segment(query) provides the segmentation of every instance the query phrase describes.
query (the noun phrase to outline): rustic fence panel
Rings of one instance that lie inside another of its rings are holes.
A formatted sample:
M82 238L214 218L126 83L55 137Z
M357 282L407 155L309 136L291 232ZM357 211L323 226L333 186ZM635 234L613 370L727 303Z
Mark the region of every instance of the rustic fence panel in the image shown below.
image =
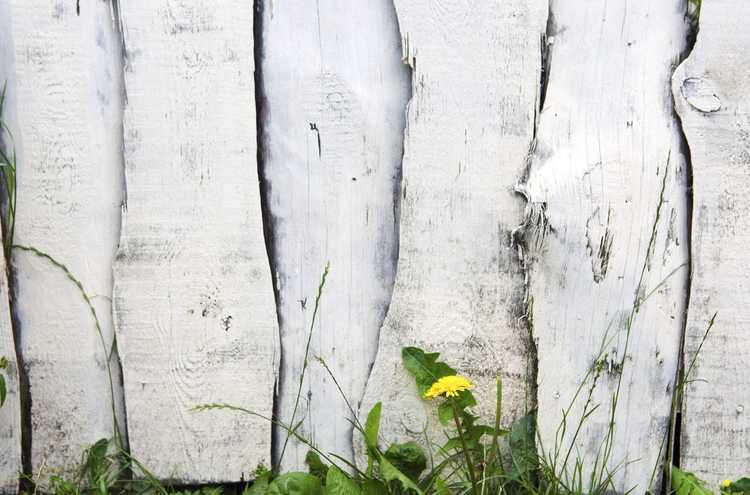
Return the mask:
M548 63L550 71L529 178L523 188L528 197L526 236L532 261L530 270L534 336L538 344L538 375L539 429L545 450L553 453L558 445L564 457L572 442L587 466L617 468L617 488L624 491L636 484L643 490L648 486L656 465L665 452L685 312L688 251L687 212L687 171L669 89L672 66L684 50L689 27L679 0L657 2L645 1L627 2L552 2ZM613 392L618 396L612 448L606 446ZM596 405L600 406L578 433L576 419ZM558 427L568 409L568 434L562 439Z
M270 464L271 424L261 418L224 411L196 412L190 409L201 403L225 402L243 406L270 417L278 362L278 331L270 272L264 240L256 160L252 5L244 0L179 2L147 0L126 0L120 8L126 57L125 78L124 154L128 204L123 216L123 232L115 268L115 311L119 351L122 360L131 452L158 477L187 482L237 481L261 463Z
M363 415L377 400L384 403L381 430L385 441L409 438L423 441L426 426L432 439L441 440L440 432L435 430L431 405L422 402L401 364L401 347L414 344L438 352L478 383L480 407L485 416L492 416L496 376L502 377L506 386L506 420L523 412L526 394L530 395L527 331L523 321L524 278L516 257L511 233L521 220L523 203L512 187L523 172L533 136L541 70L541 41L546 20L546 4L540 1L464 2L395 1L405 59L412 68L413 95L408 108L401 200L400 249L394 293L380 337L380 347L363 405Z
M742 0L703 0L697 48L672 76L673 68L690 52L691 28L685 1L405 0L334 0L216 1L126 0L115 2L0 0L0 75L10 88L3 113L18 154L18 210L10 278L0 280L0 356L7 356L8 400L0 412L0 493L15 493L23 446L27 471L72 473L85 446L113 435L118 416L133 455L159 478L185 483L236 482L284 454L283 469L302 468L307 448L264 419L223 411L192 411L198 404L226 402L292 423L323 451L353 459L351 413L317 356L322 357L361 416L383 400L382 440L439 439L431 406L418 397L401 365L401 347L412 344L437 352L477 383L480 414L491 415L496 375L505 381L504 424L537 405L540 438L546 454L554 454L557 427L578 390L570 421L599 404L582 431L557 440L561 451L584 456L589 468L606 451L608 468L618 467L616 488L645 490L671 449L669 434L683 337L690 377L682 409L679 461L711 481L748 474L749 386L744 244L748 225L748 110L742 91L750 79L745 22L750 10ZM331 262L316 325L310 327L320 275ZM605 443L612 393L619 397L611 446ZM299 406L297 392L306 354L309 361ZM717 311L716 323L703 346L704 332Z
M689 58L677 70L673 79L673 93L691 153L693 170L692 279L685 343L686 367L695 361L683 405L681 457L682 465L714 483L732 476L747 475L750 465L750 352L747 329L750 321L747 250L750 226L750 176L747 171L750 160L750 112L746 92L750 80L747 20L750 15L750 4L739 0L712 0L703 2L697 43ZM696 359L705 331L715 314L716 322Z
M393 6L389 1L352 0L319 2L301 0L268 4L262 13L261 64L261 164L267 187L267 215L278 296L282 356L277 410L282 421L295 424L304 418L299 432L322 449L352 458L351 414L327 371L311 358L323 357L351 403L359 403L377 350L378 334L391 294L396 265L397 235L396 196L398 192L406 102L408 98L408 70L401 62L400 42ZM301 403L294 413L318 284L327 261L331 264L309 349L310 365L306 371ZM284 453L283 466L289 468L302 466L308 447L292 438ZM285 447L286 431L276 427L277 457Z
M36 249L40 252L14 249L13 259L15 288L14 311L20 329L20 351L30 392L30 467L36 472L72 471L80 461L81 451L102 437L113 437L113 409L122 407L117 389L113 400L106 362L113 335L111 314L112 262L117 242L122 195L121 172L121 92L118 59L119 42L112 24L109 4L96 1L78 17L74 4L9 0L4 2L14 49L12 63L15 109L11 123L18 159L15 243ZM44 253L69 269L82 285L78 287L61 267L39 253ZM112 366L114 383L120 380L115 362ZM100 329L92 316L92 307L98 317ZM83 296L83 290L91 300L91 308Z

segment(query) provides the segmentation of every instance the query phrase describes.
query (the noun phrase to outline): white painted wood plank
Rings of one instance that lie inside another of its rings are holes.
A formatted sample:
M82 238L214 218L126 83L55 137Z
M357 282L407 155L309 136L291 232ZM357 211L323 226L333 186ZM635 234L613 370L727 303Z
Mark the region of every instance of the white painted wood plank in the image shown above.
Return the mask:
M608 428L611 400L621 378L614 445L608 464L609 470L625 461L638 461L620 466L615 479L619 492L637 485L639 493L645 492L666 436L684 318L687 269L685 265L657 289L657 285L688 260L686 165L681 150L681 133L673 115L669 87L671 68L684 50L687 31L682 0L614 2L591 0L580 2L552 2L550 74L528 181L523 187L529 199L525 236L532 260L530 273L533 332L538 348L538 424L546 453L554 452L556 430L582 379L596 361L600 348L605 348L590 406L601 405L578 434L570 463L579 454L590 471ZM635 299L664 183L666 190L639 297L655 291L636 314L626 349L627 321ZM560 466L585 405L589 380L569 417L568 434L562 442ZM624 359L625 371L620 375L617 367Z
M111 295L112 286L111 265L118 239L120 203L122 199L120 47L107 2L92 2L77 16L74 2L37 0L5 0L4 7L10 15L15 63L15 115L13 129L18 157L18 192L15 243L38 248L66 265L93 299L107 345L112 342ZM20 346L31 393L31 468L37 473L42 466L46 475L58 471L71 473L79 464L83 450L99 439L113 437L112 401L105 352L89 308L78 289L57 266L33 254L16 250L13 256L16 284L15 310L20 324ZM119 380L114 362L115 382Z
M693 169L692 278L686 337L686 367L693 360L710 318L717 312L716 324L699 354L691 379L696 380L686 388L682 414L681 466L697 473L713 485L726 478L734 479L748 474L750 463L750 338L747 331L750 321L747 247L750 242L750 176L747 171L750 164L750 108L747 97L747 88L750 83L750 56L747 51L750 35L747 29L750 3L739 0L705 0L702 5L697 43L689 58L679 67L673 78L673 94L690 150Z
M4 256L0 256L0 359L8 360L6 369L0 369L0 373L4 378L7 393L4 404L0 408L0 494L7 495L16 494L22 469L21 444L21 411L18 366L8 303L9 299L8 283L6 275L6 266ZM5 11L4 7L0 4L0 15Z
M0 359L5 358L8 362L8 367L0 372L4 377L7 390L5 404L0 407L0 467L0 495L14 495L18 492L19 474L22 470L21 429L21 416L19 370L9 308L9 293L6 261L4 256L0 256ZM8 0L0 0L0 84L7 84L5 100L0 118L6 125L15 127L15 67L11 27L10 6ZM12 139L6 132L1 131L0 145L7 153L13 149Z
M196 413L189 410L200 403L227 402L271 416L277 367L278 331L272 283L264 241L256 160L252 2L236 0L219 2L207 1L129 0L120 4L127 58L125 81L127 96L124 130L128 200L122 239L115 267L115 314L123 367L131 453L159 477L192 483L239 481L260 463L270 464L271 424L261 419L223 411Z
M282 421L291 422L317 288L326 261L331 265L309 353L324 358L354 406L361 398L377 349L378 335L391 294L395 272L397 241L395 206L400 175L405 109L409 93L409 70L401 61L400 38L391 0L325 0L318 2L298 0L267 2L263 12L262 66L263 90L264 175L268 185L272 235L283 352L278 410ZM350 412L327 372L311 359L303 388L303 398L294 423L305 418L299 432L323 450L352 458ZM284 454L282 465L286 470L303 468L307 445L291 442ZM283 448L286 432L276 429L277 458Z
M510 235L522 216L523 200L514 193L513 185L525 169L527 151L532 140L539 88L541 57L540 41L546 25L546 1L437 2L425 0L395 0L406 61L412 66L413 99L409 103L403 171L399 260L393 298L382 329L377 360L368 384L362 408L363 416L376 401L383 401L382 435L385 442L410 438L420 441L426 424L432 438L441 439L443 434L435 430L434 405L420 399L401 362L401 347L415 344L428 350L441 352L443 358L476 382L480 413L490 418L494 411L495 376L502 376L506 390L505 422L523 413L530 372L525 325L522 320L523 276Z

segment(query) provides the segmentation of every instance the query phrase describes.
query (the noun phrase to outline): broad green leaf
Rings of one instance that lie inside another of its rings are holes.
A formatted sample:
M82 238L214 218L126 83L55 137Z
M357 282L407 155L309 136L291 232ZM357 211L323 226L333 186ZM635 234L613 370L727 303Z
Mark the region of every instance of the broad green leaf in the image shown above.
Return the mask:
M412 491L420 495L424 494L419 487L407 476L403 473L382 455L378 453L378 460L381 477L389 484L393 482L400 484L403 489Z
M420 396L423 397L435 381L442 377L456 374L455 370L445 363L437 361L440 353L426 353L421 349L414 347L406 347L402 349L402 359L405 367L414 378L418 388Z
M672 466L672 476L671 485L675 495L714 495L712 491L706 488L703 482L692 473L680 470L679 468Z
M374 463L377 458L378 446L377 447L380 422L382 404L379 402L372 407L367 416L363 433L366 445L367 460L368 464L367 471L367 475L371 476L373 472Z
M515 421L511 427L509 438L509 444L512 463L508 475L511 480L533 482L538 464L538 455L536 450L535 437L535 416L534 412L530 412Z
M435 487L436 495L451 495L451 491L449 489L447 485L441 478L437 478L435 482Z
M382 404L379 402L372 407L367 416L364 430L366 445L370 448L377 448L378 435L379 431Z
M280 476L272 481L267 492L268 495L323 495L323 491L321 483L319 479L311 474L300 472L292 472Z
M744 477L731 483L727 490L731 493L746 493L750 494L750 478Z
M363 482L362 491L363 495L391 495L387 487L382 481L373 479L367 479Z
M323 482L326 478L329 467L323 463L318 454L311 450L306 453L305 463L307 464L309 473L315 476Z
M243 491L243 495L267 495L269 488L270 481L271 475L270 471L265 470L258 473L256 478L254 482L250 485L245 487Z
M335 466L331 466L327 471L325 487L325 495L361 495L362 492L357 484L345 473Z
M450 401L444 401L439 404L438 409L438 417L440 422L443 426L447 426L454 422L454 411Z
M412 440L406 443L398 444L394 443L388 448L384 455L394 466L416 483L418 482L420 474L427 468L427 458L422 448Z

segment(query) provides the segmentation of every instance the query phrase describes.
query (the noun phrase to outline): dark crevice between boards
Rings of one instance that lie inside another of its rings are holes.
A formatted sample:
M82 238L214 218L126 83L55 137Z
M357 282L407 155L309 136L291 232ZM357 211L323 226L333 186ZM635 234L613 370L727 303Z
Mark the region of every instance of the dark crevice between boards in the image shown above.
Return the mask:
M681 467L681 449L682 411L684 392L685 368L685 348L688 318L688 310L691 298L692 266L692 248L694 204L693 184L694 180L691 151L681 120L675 109L674 100L675 95L672 94L671 106L672 118L678 129L680 136L680 152L685 160L686 200L686 238L688 252L687 267L688 272L684 300L683 325L679 345L678 367L672 392L673 397L669 428L667 435L667 446L665 454L664 473L662 479L661 494L669 493L671 474L670 465ZM685 48L674 64L672 72L689 57L696 43L698 28L698 13L691 14L691 1L687 0L686 5L686 19L687 31Z
M525 340L527 360L527 382L526 405L528 410L536 409L538 402L538 350L534 334L533 311L534 300L531 294L530 266L533 257L532 253L541 249L546 237L552 230L547 217L546 203L532 201L528 194L526 186L530 174L535 153L536 141L540 115L543 109L550 75L551 60L550 47L556 27L552 16L551 0L548 4L545 31L539 37L539 77L532 132L532 137L524 166L514 190L524 204L523 215L518 225L511 233L511 245L515 250L514 264L519 267L523 280L521 301L514 310L521 331L525 332Z
M6 272L2 275L6 277L8 289L7 294L7 301L13 339L20 406L20 417L21 429L20 433L21 457L20 490L27 490L31 487L28 481L32 473L31 458L32 437L31 420L32 402L28 372L21 346L22 327L16 302L18 300L17 293L18 272L13 263L12 249L4 251L6 266ZM3 220L2 225L3 240L12 235L13 228L7 224L15 221L6 222L12 198L7 186L7 182L3 176L2 185L0 189L0 208ZM9 134L0 129L0 145L5 155L14 154L15 144ZM5 92L1 106L3 114L0 114L0 119L4 120L4 113L9 104ZM2 174L6 174L6 168L2 167ZM10 238L9 247L14 242ZM1 83L6 86L7 81ZM14 92L12 86L9 91Z
M118 226L118 239L122 239L122 230L127 210L127 185L125 169L124 140L124 114L127 103L127 94L125 82L125 74L128 64L120 6L120 0L111 0L111 9L113 26L115 31L116 46L119 50L119 69L118 73L121 96L121 103L118 134L121 140L120 145L120 175L121 209L120 222ZM114 388L119 391L122 402L122 414L118 421L120 428L120 434L124 444L121 448L129 450L129 443L125 403L124 372L117 347L116 332L117 321L113 317L113 340L111 348L111 359L116 363L116 367L120 370L117 383L113 384ZM112 313L114 316L114 297L112 297ZM112 401L116 400L113 396Z
M280 311L280 299L276 267L276 242L274 225L275 221L270 208L271 188L266 172L267 154L265 126L267 107L267 101L262 69L264 56L263 28L264 0L253 0L253 39L254 61L254 83L256 126L256 162L260 193L260 198L264 238L266 250L272 281L279 333L277 337L279 355L275 375L272 416L275 420L280 420L280 384L282 383L283 363L284 356L280 332L282 327L282 315ZM271 432L271 458L273 463L278 457L280 449L272 427Z

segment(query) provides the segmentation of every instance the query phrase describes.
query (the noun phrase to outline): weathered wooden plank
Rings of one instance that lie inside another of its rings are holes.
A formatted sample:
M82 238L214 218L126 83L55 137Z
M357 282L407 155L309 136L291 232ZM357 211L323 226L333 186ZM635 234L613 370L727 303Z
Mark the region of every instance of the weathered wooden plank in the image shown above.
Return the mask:
M118 240L120 203L122 199L120 46L107 2L92 2L77 16L74 2L52 2L41 0L7 0L2 2L11 22L10 35L14 43L15 113L12 126L18 158L18 189L15 243L39 249L67 266L90 295L101 322L102 336L108 347L112 339L111 300L112 281L111 266ZM111 398L106 352L91 313L78 288L59 267L31 252L14 250L13 261L16 284L15 312L20 324L20 346L31 395L31 467L37 473L72 472L80 462L83 450L97 440L113 437L112 403L121 404L120 393ZM120 379L114 362L114 384Z
M725 479L748 475L750 461L750 336L747 332L750 316L747 300L750 293L746 283L748 275L747 247L750 242L750 153L750 109L747 98L747 88L750 83L750 56L747 51L750 34L747 29L750 4L739 0L705 0L700 11L700 29L695 47L688 59L678 68L673 78L673 93L691 154L693 175L692 272L685 352L686 367L694 360L709 321L717 313L716 323L698 356L690 379L695 381L687 386L682 412L681 466L698 474L713 484Z
M403 170L399 260L393 298L381 332L380 347L362 407L363 414L377 401L383 401L382 433L385 441L409 438L422 441L425 425L433 438L443 438L434 428L433 406L421 400L401 364L401 347L413 344L441 353L446 360L477 382L479 410L488 417L494 412L495 375L503 378L506 390L505 422L523 411L530 376L526 329L522 320L523 276L510 235L522 216L522 202L512 187L523 171L533 134L539 89L542 39L546 22L546 1L439 2L395 0L405 57L412 68L413 97L409 105Z
M687 209L687 175L680 131L673 114L669 88L671 69L685 47L687 27L682 0L614 2L591 0L583 2L553 2L550 14L550 77L540 119L535 149L527 183L520 188L528 197L525 239L529 250L533 331L538 348L538 423L546 455L554 455L557 429L588 369L597 368L583 387L568 418L567 436L558 439L560 469L573 439L575 445L567 466L570 472L578 455L589 473L597 457L616 472L616 488L622 491L636 485L638 493L646 490L666 437L684 319L688 252ZM614 446L607 455L606 440L612 396L620 391L615 415ZM600 406L574 439L579 417L596 405ZM636 315L631 313L636 297L641 305Z
M277 367L278 331L272 282L264 242L256 161L252 2L236 0L216 3L212 1L129 0L120 4L127 58L125 77L127 96L124 127L127 198L123 235L115 267L115 315L123 368L131 452L158 476L186 482L238 481L260 463L270 464L271 424L265 420L223 411L196 413L189 410L200 403L227 402L271 416Z
M0 369L0 374L4 377L7 394L4 405L0 407L0 471L0 495L15 495L18 491L19 473L22 469L20 388L17 357L9 309L9 295L6 261L4 256L0 256L0 360L4 358L8 363L6 369ZM15 105L15 83L13 43L11 33L10 5L8 1L2 0L0 4L0 84L7 84L0 120L10 127L14 125L16 112ZM0 131L0 144L6 152L12 154L13 144L11 136L5 131Z
M268 2L263 11L262 47L263 119L263 173L268 184L270 213L283 352L278 410L282 420L291 423L317 287L326 261L331 265L309 353L324 358L350 400L356 405L364 393L365 383L376 354L378 335L393 286L397 240L395 213L409 80L408 69L401 61L400 40L391 0L321 1ZM352 457L350 412L325 369L311 360L303 388L303 399L294 423L305 418L299 432L325 450ZM291 440L284 454L282 467L289 469L303 468L307 446ZM278 457L283 449L286 432L277 428Z
M4 360L5 365L4 369L0 369L0 375L4 380L6 388L5 402L0 408L0 495L14 495L18 492L19 474L22 469L21 444L21 411L18 366L8 303L9 299L8 282L6 275L6 265L4 256L0 256L0 360ZM0 16L7 10L0 4Z

